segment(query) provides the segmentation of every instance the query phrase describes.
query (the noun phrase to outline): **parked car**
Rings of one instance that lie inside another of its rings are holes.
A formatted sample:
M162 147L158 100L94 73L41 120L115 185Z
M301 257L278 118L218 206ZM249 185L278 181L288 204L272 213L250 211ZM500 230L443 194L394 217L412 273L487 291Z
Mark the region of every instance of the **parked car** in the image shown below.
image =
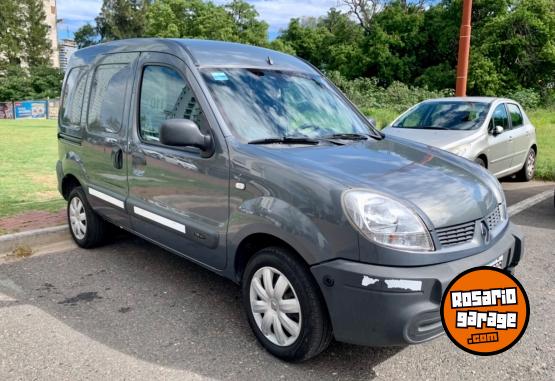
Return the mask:
M257 339L271 353L290 362L308 359L323 351L333 339L362 345L395 345L425 342L444 333L438 310L443 290L456 275L471 267L492 264L513 271L523 253L522 238L516 227L509 222L503 191L494 176L463 159L434 148L394 137L383 136L320 72L302 60L271 50L231 43L190 40L139 39L111 42L80 50L72 56L64 83L59 121L57 172L60 192L68 202L69 229L77 245L90 249L106 239L109 224L114 224L240 284L246 317Z
M479 97L454 97L428 100L414 106L395 120L384 132L388 135L401 137L437 147L466 158L486 168L498 178L516 174L522 181L530 181L534 176L538 151L536 139L535 129L521 106L516 102L510 99Z

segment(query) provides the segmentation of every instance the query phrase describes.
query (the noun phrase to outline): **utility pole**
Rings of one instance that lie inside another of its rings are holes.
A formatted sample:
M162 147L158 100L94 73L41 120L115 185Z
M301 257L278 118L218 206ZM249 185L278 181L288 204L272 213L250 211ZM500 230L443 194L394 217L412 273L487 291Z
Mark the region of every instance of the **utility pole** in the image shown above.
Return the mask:
M467 83L471 35L472 0L463 0L463 9L461 23L459 45L457 70L456 87L456 96L466 96Z

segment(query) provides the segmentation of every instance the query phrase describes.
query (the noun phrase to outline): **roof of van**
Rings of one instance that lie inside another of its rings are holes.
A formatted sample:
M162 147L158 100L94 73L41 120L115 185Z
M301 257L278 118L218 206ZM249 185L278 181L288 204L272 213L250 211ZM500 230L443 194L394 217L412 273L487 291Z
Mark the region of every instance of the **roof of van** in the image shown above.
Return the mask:
M70 66L88 65L95 62L98 57L106 54L140 52L152 52L169 53L178 56L189 55L197 67L213 66L218 67L269 67L306 72L314 72L314 68L301 59L269 49L236 43L210 40L180 39L137 38L103 43L79 50L72 55Z

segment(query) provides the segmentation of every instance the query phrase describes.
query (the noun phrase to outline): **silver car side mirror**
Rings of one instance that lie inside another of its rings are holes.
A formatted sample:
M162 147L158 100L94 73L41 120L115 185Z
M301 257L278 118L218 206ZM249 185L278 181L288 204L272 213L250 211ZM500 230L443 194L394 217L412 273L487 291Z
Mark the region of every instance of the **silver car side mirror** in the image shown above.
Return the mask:
M504 127L497 125L493 130L493 135L499 135L503 133L504 131Z

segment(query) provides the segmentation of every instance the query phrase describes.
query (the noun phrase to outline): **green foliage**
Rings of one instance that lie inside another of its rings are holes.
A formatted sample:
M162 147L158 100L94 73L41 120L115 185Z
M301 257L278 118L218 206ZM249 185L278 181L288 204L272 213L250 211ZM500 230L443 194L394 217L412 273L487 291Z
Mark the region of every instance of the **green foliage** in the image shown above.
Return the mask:
M103 0L103 4L99 16L95 19L96 23L96 31L100 36L102 41L107 41L138 37L142 37L144 33L145 13L148 7L148 1L144 0Z
M270 45L267 34L268 26L265 22L258 20L258 14L253 6L241 0L235 0L226 5L221 6L213 3L199 0L160 0L153 3L148 9L145 16L146 22L146 35L160 37L212 39L239 42L265 46ZM281 44L276 46L286 49L287 44Z
M294 19L278 38L293 48L297 55L308 60L320 68L329 71L337 71L346 78L369 77L377 78L380 85L386 88L397 81L437 90L454 87L462 4L462 0L443 0L422 5L426 2L345 0L350 6L352 17L332 9L326 16L318 19ZM522 88L541 95L543 105L549 104L555 85L555 2L551 0L473 0L472 41L468 88L468 95L487 95L496 96L515 93L519 95ZM378 4L379 12L372 8L372 4Z
M452 96L453 94L452 90L433 91L426 88L408 86L400 82L394 82L388 86L381 86L379 80L375 78L357 78L353 80L349 80L336 71L327 73L328 78L338 86L346 95L350 100L363 110L380 109L392 110L397 112L401 112L426 99L433 98Z
M91 46L97 43L98 35L96 28L89 23L87 23L78 29L74 34L74 39L79 49Z
M45 16L42 0L2 0L1 6L0 27L0 69L4 68L9 65L19 65L23 63L29 66L44 65L49 64L51 49L50 41L47 37L49 31L48 27L45 23Z
M59 98L63 79L63 74L60 70L47 66L36 66L29 69L23 69L19 66L11 65L5 71L0 78L0 101L35 99Z

